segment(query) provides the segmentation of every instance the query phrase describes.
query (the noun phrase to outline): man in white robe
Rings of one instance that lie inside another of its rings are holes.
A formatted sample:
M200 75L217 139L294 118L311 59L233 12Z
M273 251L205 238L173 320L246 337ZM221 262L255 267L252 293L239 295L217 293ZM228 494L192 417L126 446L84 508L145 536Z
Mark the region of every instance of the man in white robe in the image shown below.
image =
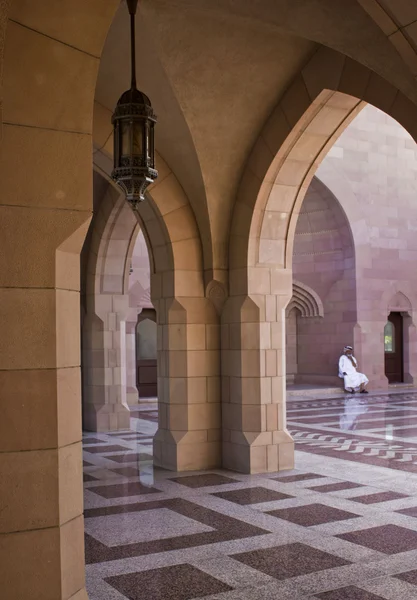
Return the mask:
M368 393L365 387L369 382L368 378L363 374L357 371L357 362L353 354L353 350L351 346L346 346L344 349L344 353L339 360L339 377L344 379L344 386L345 390L351 393L359 392L364 394Z

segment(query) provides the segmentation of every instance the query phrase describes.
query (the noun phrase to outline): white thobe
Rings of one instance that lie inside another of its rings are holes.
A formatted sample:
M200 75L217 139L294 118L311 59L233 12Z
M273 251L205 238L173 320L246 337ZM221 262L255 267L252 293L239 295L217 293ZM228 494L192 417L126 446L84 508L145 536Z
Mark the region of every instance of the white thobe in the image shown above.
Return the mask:
M356 392L362 384L368 384L369 382L368 378L363 374L357 371L357 363L356 359L352 356L352 358L354 365L346 355L342 355L339 360L339 377L344 379L344 385L345 389L354 389ZM343 375L344 372L347 375Z

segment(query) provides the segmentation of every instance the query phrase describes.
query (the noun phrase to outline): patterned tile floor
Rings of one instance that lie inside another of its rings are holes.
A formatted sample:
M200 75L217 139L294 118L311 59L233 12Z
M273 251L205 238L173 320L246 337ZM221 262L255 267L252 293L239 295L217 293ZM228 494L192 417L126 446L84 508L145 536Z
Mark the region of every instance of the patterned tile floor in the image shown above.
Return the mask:
M94 433L84 435L85 514L87 586L90 600L190 600L196 598L211 600L417 600L417 393L318 399L298 399L288 402L288 427L296 441L296 469L290 472L251 476L221 471L181 475L152 468L152 437L156 429L157 415L156 404L132 410L132 430L110 434Z

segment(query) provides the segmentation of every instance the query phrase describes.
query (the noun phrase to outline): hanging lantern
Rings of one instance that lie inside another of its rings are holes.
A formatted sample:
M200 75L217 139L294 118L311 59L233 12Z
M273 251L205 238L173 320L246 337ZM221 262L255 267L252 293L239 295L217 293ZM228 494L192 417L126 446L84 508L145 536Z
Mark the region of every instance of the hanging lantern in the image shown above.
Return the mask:
M135 17L138 0L126 0L129 9L131 29L131 88L122 94L117 104L112 120L114 131L114 167L112 173L112 178L123 190L130 205L136 210L139 202L144 201L146 188L159 176L155 167L154 148L154 126L157 120L148 97L136 88L135 43Z

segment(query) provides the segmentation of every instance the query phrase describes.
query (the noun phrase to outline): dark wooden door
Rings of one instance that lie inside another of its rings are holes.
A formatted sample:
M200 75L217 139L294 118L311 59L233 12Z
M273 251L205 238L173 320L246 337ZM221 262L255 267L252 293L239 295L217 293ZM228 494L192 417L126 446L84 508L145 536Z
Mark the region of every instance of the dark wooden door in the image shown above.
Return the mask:
M156 359L150 359L146 360L137 360L137 385L139 394L139 398L143 397L147 398L152 397L157 397L157 363Z
M389 383L399 383L403 382L403 319L401 314L397 312L393 312L389 315L387 325L385 329L385 373L388 379Z

